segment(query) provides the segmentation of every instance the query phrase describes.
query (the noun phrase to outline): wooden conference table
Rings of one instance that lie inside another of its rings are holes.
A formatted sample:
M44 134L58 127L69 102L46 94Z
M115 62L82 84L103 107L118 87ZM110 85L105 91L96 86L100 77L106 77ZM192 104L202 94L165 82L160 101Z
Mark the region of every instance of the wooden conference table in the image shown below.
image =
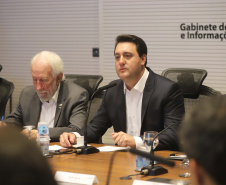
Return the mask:
M106 184L109 168L110 160L113 152L100 152L98 153L85 155L83 154L67 154L55 155L51 158L47 158L54 172L58 171L62 171L80 173L85 174L96 175L100 185ZM139 173L134 170L136 165L135 155L129 152L117 152L114 158L109 184L114 184L121 185L119 184L128 185L132 185L135 179L140 180L145 180L150 179L156 177L160 178L175 179L181 179L186 180L178 176L180 170L179 165L182 161L175 161L176 164L175 167L169 167L165 165L159 164L164 168L168 169L168 173L162 175L156 176L146 176L142 175L132 176L132 180L121 180L120 177ZM154 154L163 157L168 157L174 151L156 151ZM102 144L91 144L92 146L96 147L107 146ZM59 141L49 144L52 145L60 145Z

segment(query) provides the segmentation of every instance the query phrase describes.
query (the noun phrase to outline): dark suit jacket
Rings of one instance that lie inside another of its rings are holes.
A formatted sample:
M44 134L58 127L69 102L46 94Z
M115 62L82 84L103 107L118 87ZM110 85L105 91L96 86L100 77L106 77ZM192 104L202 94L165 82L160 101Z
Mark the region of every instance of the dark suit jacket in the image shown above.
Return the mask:
M86 118L86 114L88 99L88 92L81 87L75 84L71 83L67 81L62 81L59 92L56 111L54 123L54 128L50 128L50 135L51 141L59 141L60 134L64 132L71 132L72 130L76 130L80 129L84 126ZM28 86L22 90L16 110L7 117L5 121L9 124L18 124L22 126L27 125L33 125L37 126L39 120L41 109L42 104L35 90L34 86Z
M184 100L179 85L164 77L156 74L151 70L149 69L149 75L145 85L142 103L142 124L141 131L140 135L142 136L144 131L158 131L158 132L162 130L174 122L176 122L179 124L184 116ZM87 127L88 142L97 142L98 140L106 131L109 128L113 125L114 131L117 132L121 131L126 132L126 112L125 97L123 89L123 80L116 80L117 86L111 88L107 90L105 94L101 105L97 113L97 114ZM178 144L177 131L178 125L174 125L174 126L167 130L159 136L159 144L156 149L160 150L165 149L178 150ZM77 131L83 136L84 129Z

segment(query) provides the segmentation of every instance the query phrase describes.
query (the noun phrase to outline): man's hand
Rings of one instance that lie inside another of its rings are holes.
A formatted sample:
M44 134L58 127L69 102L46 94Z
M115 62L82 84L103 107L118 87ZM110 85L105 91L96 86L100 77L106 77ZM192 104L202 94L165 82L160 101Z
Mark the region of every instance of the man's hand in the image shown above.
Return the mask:
M31 129L30 136L31 141L32 140L36 140L37 138L38 130L37 129L33 129L32 131Z
M113 132L112 135L112 139L113 137L114 142L118 144L118 146L126 147L127 146L132 147L136 147L136 145L134 137L131 136L123 132L119 132L117 133Z
M28 129L23 129L21 133L26 136L29 137L29 133Z
M38 130L34 129L30 131L30 139L32 140L36 140L37 138ZM27 129L23 129L23 131L21 133L28 137L29 137L29 130Z
M64 133L60 135L60 142L63 147L72 147L72 146L76 141L77 143L77 139L75 135L76 134L70 133L68 133L64 132Z
M4 127L7 126L5 122L0 121L0 127Z

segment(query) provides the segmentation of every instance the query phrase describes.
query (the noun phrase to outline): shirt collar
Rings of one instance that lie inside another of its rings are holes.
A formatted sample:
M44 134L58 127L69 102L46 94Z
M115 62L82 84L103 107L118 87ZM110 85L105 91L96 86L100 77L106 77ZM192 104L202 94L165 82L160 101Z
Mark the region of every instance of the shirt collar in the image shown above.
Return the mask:
M57 102L59 93L60 85L59 83L59 85L56 92L55 93L51 99L52 99L56 102Z
M145 85L146 82L149 74L149 71L145 68L144 74L143 74L141 78L138 82L131 90L135 89L136 90L140 92L141 94L143 92ZM126 91L127 90L128 90L125 83L124 84L124 95Z

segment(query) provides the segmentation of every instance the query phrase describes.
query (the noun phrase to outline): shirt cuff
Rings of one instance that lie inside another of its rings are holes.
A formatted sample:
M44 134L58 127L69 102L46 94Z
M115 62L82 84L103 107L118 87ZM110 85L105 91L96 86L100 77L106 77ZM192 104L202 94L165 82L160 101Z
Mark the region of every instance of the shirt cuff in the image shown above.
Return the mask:
M80 137L81 135L77 132L71 132L77 136L75 137Z
M144 146L143 141L141 138L142 137L134 136L133 136L135 140L136 146L136 148L139 148Z

